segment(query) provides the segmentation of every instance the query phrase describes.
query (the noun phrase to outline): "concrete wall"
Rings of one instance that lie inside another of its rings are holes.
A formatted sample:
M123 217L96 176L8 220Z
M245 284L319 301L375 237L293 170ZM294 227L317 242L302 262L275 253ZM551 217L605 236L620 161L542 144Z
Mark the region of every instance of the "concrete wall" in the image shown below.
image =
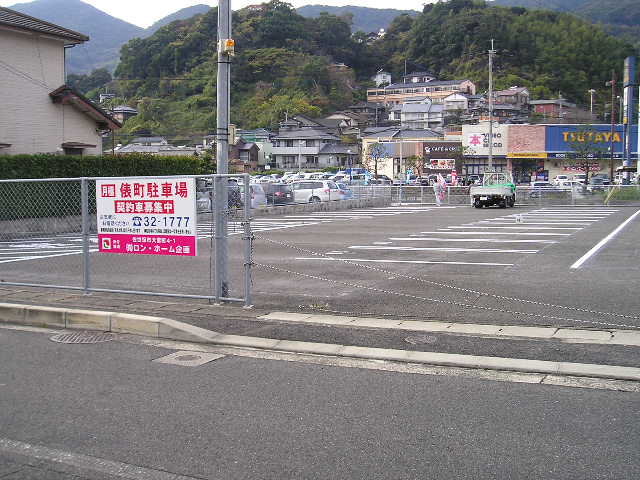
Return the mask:
M64 42L47 37L0 29L0 59L4 66L0 70L0 143L9 143L11 147L2 149L2 154L7 154L57 152L64 141L80 142L97 145L94 150L86 153L100 153L101 141L95 130L96 126L93 120L69 106L55 105L49 96L51 92L65 83L64 60Z

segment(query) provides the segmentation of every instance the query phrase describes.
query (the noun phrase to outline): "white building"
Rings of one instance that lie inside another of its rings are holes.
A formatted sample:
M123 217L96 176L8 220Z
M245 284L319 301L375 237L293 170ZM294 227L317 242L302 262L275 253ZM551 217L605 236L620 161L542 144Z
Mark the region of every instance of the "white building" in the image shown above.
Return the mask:
M73 154L100 154L102 150L102 132L120 128L121 124L102 109L65 84L65 49L89 40L86 36L53 24L1 7L0 8L0 154L64 153Z
M376 87L381 87L379 86L387 84L385 85L391 84L392 80L392 77L390 73L383 70L379 70L373 78L374 83L375 81Z

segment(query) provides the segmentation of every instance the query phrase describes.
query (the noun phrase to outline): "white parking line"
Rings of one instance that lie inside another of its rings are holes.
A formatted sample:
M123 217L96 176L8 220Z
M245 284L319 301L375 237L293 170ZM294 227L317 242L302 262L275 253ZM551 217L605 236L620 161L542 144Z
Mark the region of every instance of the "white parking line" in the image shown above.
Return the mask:
M424 237L394 237L389 240L398 241L422 241L445 242L472 242L495 243L533 243L554 244L559 242L550 240L517 239L519 240L490 239L486 238L446 238Z
M524 221L523 224L530 225L577 225L588 226L592 223L568 222L530 222ZM466 225L484 224L491 225L513 225L517 222L501 222L480 221L472 223Z
M575 231L584 229L581 227L535 227L513 226L488 226L479 225L475 226L454 226L449 228L453 229L457 228L462 229L469 229L473 228L484 229L512 229L516 230L520 229L525 230L573 230Z
M415 264L433 264L456 265L490 266L512 266L515 264L507 263L479 262L467 262L445 261L410 260L395 260L373 259L351 258L344 258L336 259L338 258L315 257L299 257L295 260L310 261L338 261L343 262L346 260L356 262L381 263L392 263Z
M542 233L520 232L492 232L480 231L476 232L462 231L425 231L420 234L444 234L467 235L510 235L533 236L570 236L574 234L568 233ZM418 234L411 234L414 235L420 235Z
M570 268L575 269L579 268L590 258L594 255L607 243L628 224L636 217L640 214L640 210L638 210L620 225L616 229L603 239L573 264Z
M522 250L500 249L490 249L480 248L476 249L470 248L464 248L444 247L440 248L436 247L413 247L379 246L350 246L349 249L360 250L378 250L401 251L432 251L456 253L465 252L492 253L511 253L534 254L538 252L538 250Z

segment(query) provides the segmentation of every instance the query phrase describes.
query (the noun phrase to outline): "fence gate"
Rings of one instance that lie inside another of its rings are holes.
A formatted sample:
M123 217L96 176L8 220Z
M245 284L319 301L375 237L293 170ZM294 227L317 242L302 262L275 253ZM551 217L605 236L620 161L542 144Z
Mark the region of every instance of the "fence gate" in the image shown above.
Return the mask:
M44 287L99 292L206 299L217 302L240 302L251 306L251 268L252 262L251 199L248 174L235 181L227 175L207 175L203 176L77 178L0 180L0 285Z

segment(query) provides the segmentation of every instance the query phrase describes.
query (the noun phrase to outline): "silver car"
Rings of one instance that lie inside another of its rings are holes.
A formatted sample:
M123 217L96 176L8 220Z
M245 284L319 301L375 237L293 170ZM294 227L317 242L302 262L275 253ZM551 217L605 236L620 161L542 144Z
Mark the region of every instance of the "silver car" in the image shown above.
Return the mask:
M301 181L296 181L291 184L294 197L294 202L299 203L315 203L342 199L342 195L338 186L335 182L328 180L305 180Z

